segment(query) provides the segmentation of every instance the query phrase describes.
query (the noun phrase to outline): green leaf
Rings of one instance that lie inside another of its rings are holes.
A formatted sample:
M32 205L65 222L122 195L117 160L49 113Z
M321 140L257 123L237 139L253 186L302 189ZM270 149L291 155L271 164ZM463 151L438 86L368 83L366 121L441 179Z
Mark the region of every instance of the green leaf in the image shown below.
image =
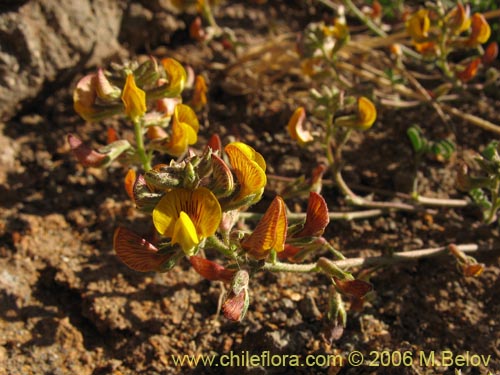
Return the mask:
M470 189L469 193L472 198L477 205L484 209L489 209L493 206L483 190L479 188L476 188L471 190Z
M427 145L427 141L423 135L421 129L416 125L414 125L407 129L407 136L408 136L411 143L413 149L416 154L420 154L426 151Z
M440 156L441 157L445 160L449 160L455 151L456 150L455 145L452 141L445 139L443 139L432 144L431 148L430 148L432 153L436 156Z

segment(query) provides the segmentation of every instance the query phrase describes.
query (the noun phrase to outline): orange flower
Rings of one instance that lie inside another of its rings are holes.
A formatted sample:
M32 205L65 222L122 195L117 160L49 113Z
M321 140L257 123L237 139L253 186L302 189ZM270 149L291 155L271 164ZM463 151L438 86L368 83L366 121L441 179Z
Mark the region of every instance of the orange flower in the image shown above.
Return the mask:
M303 146L304 144L313 140L312 134L304 128L304 124L306 117L306 113L304 107L298 107L293 114L290 119L287 126L288 131L292 139L296 140L299 144L299 145Z
M170 140L166 145L167 152L174 156L179 156L186 152L188 146L197 143L197 134L199 130L199 123L195 113L189 106L182 104L178 104L175 108L172 123L172 130Z
M266 168L266 164L261 154L255 151L252 147L240 142L234 142L227 145L224 149L229 158L230 163L239 183L239 189L237 195L231 200L234 202L244 202L248 205L256 202L260 199L267 181L265 173Z
M152 244L135 233L122 227L118 227L115 232L113 241L114 245L114 249L120 259L130 268L140 272L161 271L163 266L172 256L172 254L168 254L160 253L158 249Z
M125 107L125 113L132 121L136 121L145 114L146 110L146 93L141 89L136 86L134 75L130 73L127 77L123 91L121 97Z
M153 210L153 222L159 233L171 239L172 244L179 243L186 255L194 255L197 245L205 238L214 234L218 227L222 216L220 204L217 199L210 190L201 187L194 190L189 190L181 188L176 188L166 193Z
M257 259L265 259L273 248L277 252L282 252L284 249L287 231L287 226L286 207L282 198L277 196L272 202L252 233L242 241L241 245L251 256Z

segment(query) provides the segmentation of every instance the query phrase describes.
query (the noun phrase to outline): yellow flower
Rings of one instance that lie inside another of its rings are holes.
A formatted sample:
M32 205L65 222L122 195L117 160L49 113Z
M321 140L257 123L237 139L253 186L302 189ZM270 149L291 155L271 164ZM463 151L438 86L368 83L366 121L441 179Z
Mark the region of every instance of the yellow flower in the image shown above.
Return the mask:
M377 116L377 112L375 106L370 100L365 97L360 97L358 100L358 115L360 120L359 127L363 130L367 130L372 126L375 121Z
M291 138L295 140L302 146L306 143L312 141L313 137L311 133L303 127L306 117L306 115L304 107L298 107L293 114L288 123L287 128Z
M471 33L466 43L470 46L474 46L478 44L482 44L486 42L489 38L491 34L491 29L487 21L483 15L479 13L474 13L471 18Z
M277 252L283 252L286 238L287 228L286 206L282 198L277 196L272 202L252 233L241 243L242 247L253 257L257 259L265 259L273 248Z
M195 113L189 106L182 104L177 104L174 110L174 114L172 120L172 130L170 140L166 146L168 153L174 156L180 156L187 150L188 146L197 143L197 134L199 130L199 123Z
M407 22L406 25L406 29L408 33L414 41L418 42L422 42L428 38L429 34L428 34L430 27L429 11L426 9L421 9L413 14Z
M145 114L146 110L146 95L144 91L136 86L135 80L133 74L129 73L127 76L126 82L123 90L121 98L124 104L125 108L125 113L132 121L136 121Z
M165 58L160 61L166 73L168 80L168 89L166 95L168 97L175 97L180 95L184 88L187 78L187 74L183 66L179 62L174 59L170 58Z
M210 190L202 187L193 190L189 190L181 188L176 188L166 193L153 210L153 222L158 232L165 236L170 238L173 244L179 243L186 255L193 255L195 252L195 247L205 238L214 234L218 227L221 220L222 214L220 205L217 199Z
M375 121L377 116L377 112L375 106L370 100L365 97L358 97L358 111L357 115L351 116L344 116L340 117L335 120L335 125L364 131L369 129Z
M259 200L262 194L267 181L265 173L266 168L266 164L261 154L255 151L252 147L240 142L234 142L229 144L225 147L225 151L229 158L230 163L239 183L239 190L237 194L233 199L233 202L238 202L244 200L249 205Z

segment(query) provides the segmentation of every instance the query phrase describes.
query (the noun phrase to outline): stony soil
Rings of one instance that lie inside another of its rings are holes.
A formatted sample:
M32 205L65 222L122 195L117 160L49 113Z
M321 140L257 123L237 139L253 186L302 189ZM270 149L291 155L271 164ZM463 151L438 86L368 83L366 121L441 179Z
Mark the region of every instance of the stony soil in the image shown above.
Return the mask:
M329 324L326 318L328 278L322 275L262 274L252 280L250 312L242 323L231 323L218 313L221 285L203 279L184 261L166 274L143 274L132 271L119 261L112 250L112 234L118 224L148 231L148 219L138 214L122 189L123 168L118 164L105 171L80 167L70 153L65 137L70 131L95 144L105 142L107 126L124 126L117 119L105 124L86 124L72 111L71 88L84 71L77 74L70 85L43 93L0 127L0 374L123 374L292 373L284 367L225 368L175 366L171 355L224 354L241 352L320 356L361 351L367 360L376 358L372 351L409 351L415 360L407 367L331 366L297 367L294 373L340 374L420 374L453 373L454 366L425 367L419 363L419 352L447 351L492 356L488 366L462 366L462 374L500 373L500 254L497 249L477 254L477 260L485 264L484 273L476 278L463 278L451 257L432 258L374 271L370 279L376 291L360 312L349 311L347 327L339 340L328 340ZM249 143L266 157L270 173L294 178L311 170L318 162L320 145L305 150L290 142L284 128L306 85L292 70L286 70L275 80L266 69L256 78L257 63L234 64L239 58L217 41L204 45L189 40L184 29L179 29L163 44L128 52L174 57L206 76L210 84L209 108L199 115L202 122L200 145L213 133L220 134L224 142L237 138ZM475 207L410 213L393 212L376 218L352 221L332 221L325 236L349 257L365 256L444 245L472 243L499 248L497 225L484 226ZM356 134L346 151L346 178L353 186L404 191L410 176L412 158L404 132L410 123L419 123L430 133L445 133L444 126L432 108L419 108L403 112L380 107L378 121L368 133ZM270 1L263 6L245 1L228 1L216 14L220 25L232 28L243 45L240 53L287 33L297 33L310 21L321 19L327 10L301 1ZM458 151L455 159L445 164L426 159L418 174L420 193L430 196L465 198L454 186L456 161L468 150L477 150L495 136L459 120L453 120ZM493 93L457 106L500 124L500 99ZM322 192L331 210L350 210L335 188L326 186ZM281 186L271 182L262 202L254 208L261 211ZM294 210L304 210L304 202L297 199L286 203Z

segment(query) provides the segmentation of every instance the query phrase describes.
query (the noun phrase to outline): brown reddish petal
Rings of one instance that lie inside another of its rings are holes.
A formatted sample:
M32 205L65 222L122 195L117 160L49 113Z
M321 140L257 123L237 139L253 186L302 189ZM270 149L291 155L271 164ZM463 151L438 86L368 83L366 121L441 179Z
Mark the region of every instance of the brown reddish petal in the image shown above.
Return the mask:
M329 223L329 215L328 208L326 202L322 196L314 192L310 192L306 216L306 220L303 229L293 237L320 236L322 235L326 227Z
M285 244L284 251L279 253L278 254L278 258L281 260L287 260L291 262L294 262L294 256L299 253L302 249L298 247L289 244Z
M128 267L137 271L146 272L159 270L164 263L170 258L171 254L160 254L155 246L137 234L122 227L116 229L114 236L114 248L117 255Z
M484 270L484 265L482 264L475 263L473 264L466 264L462 265L462 271L465 277L476 277L480 275Z
M246 312L245 306L246 302L246 294L247 292L245 288L237 295L231 293L229 297L225 301L222 306L222 310L226 318L233 321L241 321L243 318Z
M222 152L222 143L220 138L218 134L213 134L210 138L207 145L209 147L215 152L216 151Z
M496 59L498 55L498 46L497 42L491 42L486 48L484 53L482 57L482 61L485 65L489 65L493 63Z
M232 279L235 273L235 270L230 270L214 262L198 256L190 256L190 262L193 267L200 275L209 280L214 281L223 281L229 283Z
M98 167L102 165L107 160L107 156L92 149L86 145L77 137L69 134L67 138L69 144L72 151L75 156L83 166L88 167Z
M107 144L110 144L114 142L119 140L117 133L115 129L110 127L110 128L107 129Z
M457 73L456 75L462 82L466 82L470 80L476 76L481 60L480 58L473 59L465 68L463 71Z
M357 298L361 298L365 296L369 292L373 289L372 285L370 283L357 279L353 280L339 279L334 277L335 284L337 288L341 293Z

